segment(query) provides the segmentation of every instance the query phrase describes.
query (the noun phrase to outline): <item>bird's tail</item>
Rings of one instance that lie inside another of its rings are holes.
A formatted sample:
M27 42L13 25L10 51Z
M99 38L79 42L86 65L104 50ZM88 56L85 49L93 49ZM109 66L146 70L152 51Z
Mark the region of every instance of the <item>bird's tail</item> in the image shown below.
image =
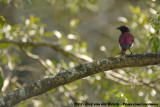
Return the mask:
M126 50L122 49L120 53L121 54L126 54Z

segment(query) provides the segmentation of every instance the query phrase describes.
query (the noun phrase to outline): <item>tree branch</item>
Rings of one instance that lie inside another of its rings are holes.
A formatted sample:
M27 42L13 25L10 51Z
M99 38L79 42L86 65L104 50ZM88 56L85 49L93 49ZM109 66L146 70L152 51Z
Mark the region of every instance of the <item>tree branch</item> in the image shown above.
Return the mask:
M2 39L1 41L0 39L0 44L3 43L13 44L19 46L26 46L41 47L48 47L60 53L69 58L73 60L75 60L80 63L89 62L93 61L92 58L91 58L87 56L73 53L67 51L62 48L59 44L55 43L48 43L42 42L44 43L32 42L25 42L14 40Z
M160 64L160 53L149 53L145 54L139 54L129 55L114 57L106 58L95 61L94 62L81 64L73 68L66 70L65 69L61 70L60 70L58 74L54 76L51 76L47 78L40 80L37 81L14 91L0 99L0 107L11 107L18 103L34 96L36 96L44 93L48 91L61 85L67 84L69 83L88 76L101 72L113 69L128 67L140 67L149 65L153 65Z

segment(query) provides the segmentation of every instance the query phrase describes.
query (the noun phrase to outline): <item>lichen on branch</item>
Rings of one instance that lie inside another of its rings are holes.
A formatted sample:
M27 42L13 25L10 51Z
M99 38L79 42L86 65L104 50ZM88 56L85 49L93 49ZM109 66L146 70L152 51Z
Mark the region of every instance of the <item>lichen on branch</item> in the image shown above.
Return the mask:
M146 53L144 54L138 54L128 55L113 57L105 58L95 61L88 63L81 64L77 66L70 69L63 69L59 71L56 75L31 83L21 88L14 91L0 99L0 107L11 107L20 102L30 98L34 96L40 95L46 92L59 86L64 85L82 78L98 73L109 70L127 67L141 67L151 65L155 65L160 64L160 53Z

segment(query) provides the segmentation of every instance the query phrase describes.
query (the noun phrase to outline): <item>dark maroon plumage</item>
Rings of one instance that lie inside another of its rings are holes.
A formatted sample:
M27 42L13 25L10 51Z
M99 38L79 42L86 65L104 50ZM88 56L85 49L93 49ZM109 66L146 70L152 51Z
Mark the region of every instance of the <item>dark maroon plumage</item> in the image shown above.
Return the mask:
M125 26L120 26L120 27L116 29L119 29L121 32L121 34L119 38L119 43L121 47L121 51L120 54L125 54L125 53L128 48L131 53L132 54L131 50L130 49L130 48L132 45L134 41L134 37L133 36L130 32L129 28Z

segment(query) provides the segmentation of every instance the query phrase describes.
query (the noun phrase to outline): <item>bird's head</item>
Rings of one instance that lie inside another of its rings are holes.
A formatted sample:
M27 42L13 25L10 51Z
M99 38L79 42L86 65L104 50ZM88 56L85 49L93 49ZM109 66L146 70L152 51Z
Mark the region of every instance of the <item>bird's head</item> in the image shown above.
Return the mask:
M122 33L129 32L130 32L129 28L125 26L121 26L116 29L119 29Z

